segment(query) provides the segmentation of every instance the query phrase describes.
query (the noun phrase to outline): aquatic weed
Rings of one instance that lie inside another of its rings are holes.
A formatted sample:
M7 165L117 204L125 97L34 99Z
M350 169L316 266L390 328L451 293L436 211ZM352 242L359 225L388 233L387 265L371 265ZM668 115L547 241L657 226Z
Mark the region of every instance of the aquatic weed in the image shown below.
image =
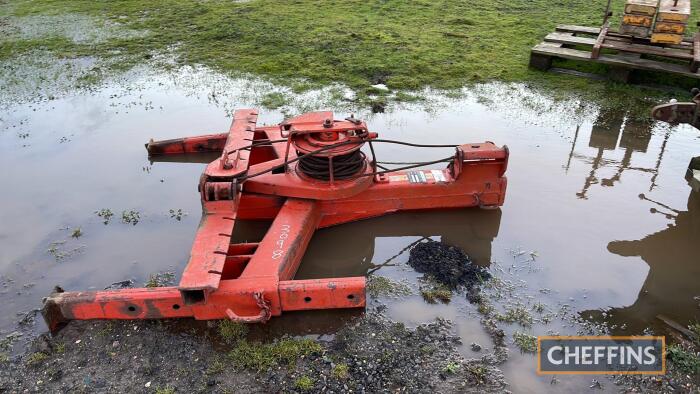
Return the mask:
M77 227L72 231L71 236L73 238L80 238L83 234L81 227Z
M422 296L426 302L433 304L437 303L439 301L443 303L449 303L452 298L452 291L450 288L443 284L434 280L430 277L422 280L420 285L419 290Z
M132 210L128 210L130 211L123 211L122 214L122 222L126 224L131 224L135 226L140 220L140 214L138 211Z
M533 322L533 318L529 311L521 305L506 307L506 310L504 314L498 313L494 317L499 321L509 323L517 323L524 327L528 327L532 326Z
M161 272L159 273L151 274L148 280L145 284L145 287L152 288L160 287L164 287L172 285L175 277L175 274L172 272Z
M412 293L410 288L404 281L395 281L386 277L374 275L368 276L366 287L367 293L376 298L382 296L395 297L406 296Z
M103 220L103 224L107 225L115 214L109 209L104 208L97 211L95 211L95 214Z
M183 217L187 215L182 209L176 209L178 210L172 209L169 210L170 216L170 217L176 219L177 221L181 221Z
M86 247L83 245L72 248L66 248L67 241L55 241L50 243L47 252L58 262L64 260L73 256L78 253L82 252Z
M535 353L537 350L537 337L523 332L517 331L513 333L513 339L515 344L519 347L522 352L527 353Z

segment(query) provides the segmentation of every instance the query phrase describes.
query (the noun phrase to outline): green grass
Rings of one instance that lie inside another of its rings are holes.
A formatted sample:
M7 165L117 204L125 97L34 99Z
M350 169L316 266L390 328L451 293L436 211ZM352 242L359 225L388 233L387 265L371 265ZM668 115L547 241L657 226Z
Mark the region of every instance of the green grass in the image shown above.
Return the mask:
M303 376L299 378L294 382L295 389L296 388L302 391L309 391L314 388L314 383L315 383L313 379L307 376Z
M262 99L260 104L265 107L271 109L277 109L287 104L287 96L279 92L272 92L265 95Z
M336 379L339 380L344 380L348 378L350 376L349 371L349 367L347 364L343 363L339 363L334 366L331 371L331 376Z
M456 374L460 369L461 368L461 364L453 361L449 361L442 369L444 373L452 375Z
M47 359L48 359L48 357L45 353L41 352L36 352L31 354L27 357L26 362L27 364L32 365L38 364L42 362Z
M265 371L276 365L281 366L293 366L299 358L308 356L314 353L320 353L322 349L321 345L315 341L307 339L284 339L271 343L261 343L248 341L244 339L239 341L236 345L229 353L229 357L235 365L259 372Z
M690 374L695 374L700 373L700 355L697 354L690 350L686 349L679 345L673 344L668 347L667 351L667 355L677 369L683 373Z
M207 375L215 375L223 372L226 368L226 364L222 358L217 356L209 365L205 373Z
M231 344L235 344L242 340L248 335L249 329L247 325L243 323L234 322L230 320L220 320L218 324L218 330L219 334L225 342Z
M580 96L617 108L629 108L639 104L648 107L648 96L658 94L633 87L535 71L528 69L529 50L558 24L600 25L606 1L495 0L491 1L431 0L404 1L400 0L298 0L292 1L254 0L249 2L172 0L137 1L21 0L3 3L0 18L80 16L94 19L95 29L104 29L114 34L94 40L74 40L59 31L38 37L26 37L10 30L0 48L0 60L13 58L19 54L37 50L50 52L64 58L87 56L109 59L109 70L124 70L164 54L174 56L180 65L204 65L227 74L252 73L291 87L296 92L336 82L342 83L358 91L360 100L370 92L369 84L383 83L393 90L408 91L428 87L450 89L485 81L527 82L533 87L543 88L556 97ZM615 13L612 24L618 23L624 0L614 0L612 9ZM397 101L415 101L417 96L401 94ZM269 104L276 106L285 102L277 97L268 97ZM96 69L90 78L99 78L104 72ZM592 71L603 71L596 66L582 68Z

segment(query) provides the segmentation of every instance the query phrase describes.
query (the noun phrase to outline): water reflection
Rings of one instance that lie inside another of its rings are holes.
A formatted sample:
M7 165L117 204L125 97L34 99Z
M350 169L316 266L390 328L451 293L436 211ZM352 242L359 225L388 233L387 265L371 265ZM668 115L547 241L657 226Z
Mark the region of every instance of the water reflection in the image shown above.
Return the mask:
M404 255L412 244L424 237L439 237L443 242L457 246L468 252L473 261L477 264L487 266L491 263L492 243L499 231L501 219L501 210L462 209L458 210L427 212L405 212L320 230L314 236L305 255L296 279L305 279L344 276L362 276L393 264L399 255ZM394 248L392 255L377 261L375 251L376 243L381 238L406 238L403 247Z
M658 326L661 322L655 318L659 315L665 315L684 325L691 323L700 316L700 284L698 280L700 276L700 250L698 243L700 236L700 193L692 191L688 198L686 210L676 210L667 205L648 198L642 194L640 198L652 204L651 213L663 215L673 221L667 228L637 240L612 241L607 246L608 251L616 255L627 257L640 256L649 266L649 272L634 304L626 307L613 308L605 311L598 310L581 312L583 317L607 322L614 326L613 332L620 334L641 331L648 326Z
M588 156L576 152L576 146L580 133L580 125L576 130L565 169L567 173L571 165L572 157L591 164L591 169L584 182L582 189L576 194L578 198L587 199L589 191L592 185L599 184L606 187L611 187L621 180L624 171L635 171L652 174L650 181L649 192L657 186L656 180L670 134L670 130L666 132L654 166L649 168L632 166L632 157L635 152L646 153L652 138L652 129L653 123L646 121L641 121L626 117L624 112L608 110L601 110L592 126L588 146L597 149L595 156ZM600 178L598 172L601 168L607 166L616 168L616 172L608 178ZM612 152L619 148L625 150L622 159L606 158L606 152Z
M501 209L485 210L474 208L458 210L403 212L319 230L314 234L294 279L307 279L356 276L366 276L381 270L381 275L402 279L407 273L394 270L406 261L411 247L427 238L438 238L446 243L457 246L468 252L473 262L486 267L491 261L493 240L498 236L501 220ZM364 310L323 310L286 313L265 325L255 328L253 335L264 336L333 334L351 320L363 314ZM233 233L233 242L247 242L261 240L270 225L268 221L239 221ZM423 316L425 311L415 311L425 307L422 302L418 306L413 305L414 313ZM383 243L387 240L396 244L389 247Z

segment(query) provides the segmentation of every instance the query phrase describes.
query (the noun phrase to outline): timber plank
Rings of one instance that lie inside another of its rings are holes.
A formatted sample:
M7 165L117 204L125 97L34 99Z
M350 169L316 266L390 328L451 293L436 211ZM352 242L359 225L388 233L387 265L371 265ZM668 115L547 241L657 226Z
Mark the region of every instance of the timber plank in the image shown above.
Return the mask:
M693 54L684 50L637 44L631 44L616 42L604 42L601 48L612 49L627 52L660 56L684 60L693 60Z
M553 32L548 34L545 38L544 41L557 43L569 45L582 45L593 46L597 40L593 38L579 36L575 36L570 33Z
M694 78L700 78L700 74L694 73L689 70L687 66L647 59L626 56L602 54L596 59L591 58L592 52L568 48L558 48L546 45L539 44L532 49L533 54L549 56L571 60L586 61L591 61L612 66L654 71L668 72Z
M598 36L600 32L600 28L595 27L591 27L572 25L557 25L554 31L561 32L571 33L578 34L588 34ZM608 32L608 38L612 37L616 37L629 39L630 37L612 30ZM681 45L684 46L692 47L692 38L688 37L684 37L683 41Z
M556 27L556 31L575 33L583 33L597 35L600 33L600 28L592 27L588 27L572 25L559 25Z
M605 49L610 49L632 53L656 55L657 56L664 56L684 60L693 60L693 54L688 50L684 49L670 48L631 43L629 40L624 41L613 39L608 37L601 47ZM574 36L570 33L553 32L547 35L544 40L548 42L558 43L566 45L570 45L593 46L597 40L591 37Z

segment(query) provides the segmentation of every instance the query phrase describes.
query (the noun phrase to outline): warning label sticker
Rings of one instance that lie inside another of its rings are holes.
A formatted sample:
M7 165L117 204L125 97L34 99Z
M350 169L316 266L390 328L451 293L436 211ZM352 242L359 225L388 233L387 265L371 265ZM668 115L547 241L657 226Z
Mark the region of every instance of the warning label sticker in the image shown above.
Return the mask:
M436 183L437 182L447 182L446 177L445 179L444 173L440 170L431 170L431 173Z
M395 175L389 176L390 182L403 182L407 181L411 183L431 183L448 182L442 170L430 170L428 171L409 171L404 174L406 175Z
M427 179L425 175L422 171L411 171L407 172L408 179L410 183L427 183Z

